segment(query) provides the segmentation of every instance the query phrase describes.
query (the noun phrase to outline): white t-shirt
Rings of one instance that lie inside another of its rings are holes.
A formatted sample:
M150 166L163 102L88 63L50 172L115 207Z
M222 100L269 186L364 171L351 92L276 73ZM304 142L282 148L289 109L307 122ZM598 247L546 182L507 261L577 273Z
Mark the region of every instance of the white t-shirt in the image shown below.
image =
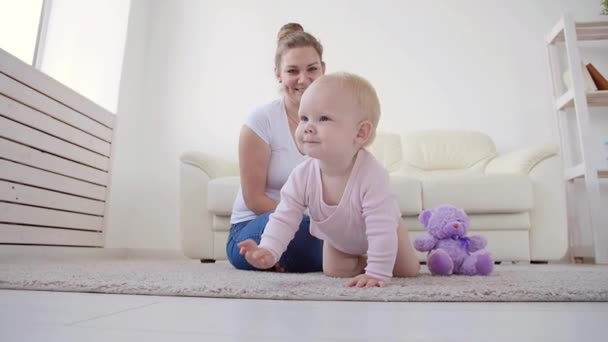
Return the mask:
M287 115L284 104L283 99L281 98L255 109L246 119L245 125L251 129L264 141L271 147L271 154L269 162L265 194L278 203L280 199L280 191L287 180L292 170L306 158L299 152L290 131ZM231 224L233 224L253 219L258 216L246 207L242 192L242 188L240 188L234 203L231 218Z

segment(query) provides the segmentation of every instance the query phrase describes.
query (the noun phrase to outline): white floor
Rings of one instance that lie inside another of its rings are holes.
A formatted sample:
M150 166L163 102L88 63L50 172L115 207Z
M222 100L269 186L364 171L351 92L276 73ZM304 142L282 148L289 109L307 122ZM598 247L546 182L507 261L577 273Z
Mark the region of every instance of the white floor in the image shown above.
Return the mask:
M605 341L608 334L608 303L389 303L246 300L118 295L0 290L0 341L198 341L456 341Z

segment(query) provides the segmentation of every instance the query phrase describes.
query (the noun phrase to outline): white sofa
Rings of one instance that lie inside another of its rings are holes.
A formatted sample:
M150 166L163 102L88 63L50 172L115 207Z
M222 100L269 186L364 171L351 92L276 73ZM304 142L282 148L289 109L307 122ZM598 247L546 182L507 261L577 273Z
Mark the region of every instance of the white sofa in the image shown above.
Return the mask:
M489 249L497 261L544 261L564 259L568 246L565 194L557 145L547 145L532 147L498 156L493 141L485 134L467 131L432 130L399 135L388 133L380 133L370 150L390 172L393 189L397 195L403 218L409 228L412 239L425 232L416 218L423 209L447 203L464 208L471 218L471 232L487 236ZM186 152L181 157L180 184L180 212L183 254L191 258L206 260L226 259L225 246L230 224L230 212L239 186L238 163L217 159L200 152ZM419 260L425 260L425 254L418 253Z

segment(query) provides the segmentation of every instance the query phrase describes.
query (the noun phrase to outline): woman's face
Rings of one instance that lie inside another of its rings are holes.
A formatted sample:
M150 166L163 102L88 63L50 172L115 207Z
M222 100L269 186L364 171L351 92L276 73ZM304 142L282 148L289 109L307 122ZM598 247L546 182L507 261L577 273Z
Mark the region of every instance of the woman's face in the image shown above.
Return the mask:
M281 84L283 93L287 100L293 103L294 105L299 106L301 97L306 88L316 79L325 73L325 67L320 59L320 57L313 47L297 47L285 51L282 55L280 69L276 71L277 78Z

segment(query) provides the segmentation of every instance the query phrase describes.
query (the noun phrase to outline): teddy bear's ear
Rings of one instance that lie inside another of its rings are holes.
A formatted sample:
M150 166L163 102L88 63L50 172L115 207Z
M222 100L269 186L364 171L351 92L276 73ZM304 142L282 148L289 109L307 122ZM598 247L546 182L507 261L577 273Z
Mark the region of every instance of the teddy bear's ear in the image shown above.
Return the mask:
M465 210L461 208L458 208L458 211L459 213L462 217L463 218L467 221L471 221L470 220Z
M419 219L420 223L424 225L426 227L430 218L432 214L432 212L430 209L426 209L419 215Z

